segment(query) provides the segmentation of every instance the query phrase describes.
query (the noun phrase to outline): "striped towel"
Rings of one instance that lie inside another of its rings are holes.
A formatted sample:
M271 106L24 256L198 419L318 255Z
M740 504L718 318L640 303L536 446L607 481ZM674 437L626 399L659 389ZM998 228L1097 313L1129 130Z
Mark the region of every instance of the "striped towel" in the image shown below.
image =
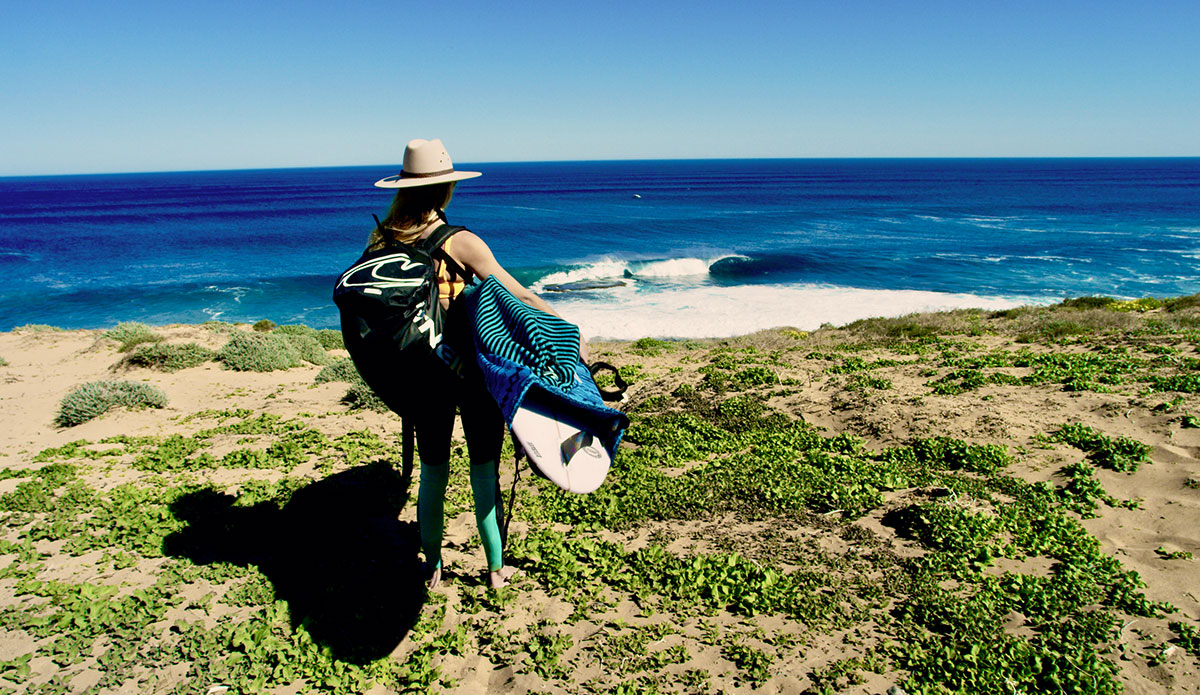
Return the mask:
M603 442L610 455L615 458L617 444L629 423L626 415L605 405L587 367L580 359L579 350L580 332L578 327L558 317L530 307L511 294L495 276L468 287L462 295L474 333L477 361L489 391L496 400L509 426L531 388L550 398L556 408L567 410Z

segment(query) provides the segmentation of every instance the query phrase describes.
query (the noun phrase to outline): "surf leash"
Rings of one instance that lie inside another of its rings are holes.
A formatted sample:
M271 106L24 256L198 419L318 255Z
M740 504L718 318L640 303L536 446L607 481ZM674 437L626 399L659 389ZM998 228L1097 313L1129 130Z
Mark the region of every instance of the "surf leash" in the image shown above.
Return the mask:
M620 374L618 368L606 362L598 361L591 363L588 367L590 373L594 380L597 374L603 371L609 371L613 374L614 380L615 388L598 389L602 399L607 402L618 401L622 401L628 386L626 381Z
M502 546L507 549L507 542L509 525L511 521L515 501L517 486L520 477L521 461L523 457L528 459L528 456L514 434L510 434L514 448L514 476L508 504L508 510L504 517L504 522L502 532Z

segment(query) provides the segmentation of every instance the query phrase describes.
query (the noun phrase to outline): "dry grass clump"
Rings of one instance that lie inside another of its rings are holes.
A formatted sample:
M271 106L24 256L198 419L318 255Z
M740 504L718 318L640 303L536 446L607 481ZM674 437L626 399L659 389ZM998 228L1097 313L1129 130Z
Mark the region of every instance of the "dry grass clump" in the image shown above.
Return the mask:
M958 309L949 311L933 313L916 313L894 318L876 318L862 319L846 325L843 329L855 337L864 338L915 339L940 335L979 335L989 332L991 325L989 313L980 309Z
M1074 309L1057 305L1039 311L1023 314L1005 326L1004 333L1015 334L1019 342L1053 341L1067 336L1126 332L1138 329L1145 321L1139 313L1113 310L1106 308L1088 308Z
M1195 310L1200 311L1200 293L1191 295L1169 299L1164 302L1164 308L1169 312L1176 312L1189 310Z
M61 400L56 423L64 427L71 427L86 422L103 414L113 407L121 406L133 409L151 407L160 408L166 405L167 398L164 392L152 385L143 382L123 381L96 381L80 385Z
M859 340L917 340L939 336L999 334L1011 336L1022 342L1055 341L1077 335L1120 334L1150 329L1159 332L1178 332L1200 328L1200 294L1165 300L1152 297L1128 300L1099 296L1089 296L1067 299L1058 304L1043 307L1027 306L989 312L979 309L962 309L933 313L917 313L895 318L871 318L852 322L840 330ZM839 330L823 327L824 331Z
M162 341L163 337L155 332L148 325L138 322L123 322L105 332L102 337L113 340L119 343L119 352L127 352L139 345L146 343L153 343Z
M172 372L196 366L215 358L218 353L195 343L174 344L164 343L156 343L148 345L140 345L132 353L122 360L122 364L145 367L167 372Z
M229 335L239 330L235 324L216 320L205 321L201 326L213 333Z
M18 333L34 333L57 332L61 332L65 329L59 327L45 324L25 324L13 328L11 332Z

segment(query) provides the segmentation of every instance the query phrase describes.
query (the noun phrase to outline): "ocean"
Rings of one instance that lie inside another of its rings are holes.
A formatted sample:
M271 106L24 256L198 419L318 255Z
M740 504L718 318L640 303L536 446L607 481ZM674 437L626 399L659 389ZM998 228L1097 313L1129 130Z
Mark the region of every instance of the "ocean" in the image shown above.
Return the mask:
M960 307L995 309L1055 302L1074 295L1175 296L1200 292L1200 158L1157 159L902 159L696 160L458 164L485 174L460 184L448 212L451 222L468 226L488 242L501 264L594 338L721 337L781 326L809 329L863 318ZM339 319L330 298L336 275L360 254L375 214L384 215L392 193L370 185L399 166L0 178L0 331L31 323L77 328L109 327L123 320L157 324L260 320L336 328Z

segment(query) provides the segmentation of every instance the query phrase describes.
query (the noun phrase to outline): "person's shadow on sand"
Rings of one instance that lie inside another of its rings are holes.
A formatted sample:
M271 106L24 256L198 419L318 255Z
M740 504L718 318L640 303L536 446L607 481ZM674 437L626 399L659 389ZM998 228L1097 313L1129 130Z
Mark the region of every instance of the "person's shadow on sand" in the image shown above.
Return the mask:
M168 556L183 557L199 564L218 562L257 566L273 583L277 598L288 601L293 626L303 624L316 643L328 647L336 659L361 664L387 656L403 639L417 619L426 596L418 554L419 536L416 523L397 521L407 499L411 477L396 472L388 461L377 461L324 478L296 491L282 509L267 502L249 507L234 507L235 497L207 489L184 495L171 505L176 517L187 522L187 527L165 538L164 551Z

